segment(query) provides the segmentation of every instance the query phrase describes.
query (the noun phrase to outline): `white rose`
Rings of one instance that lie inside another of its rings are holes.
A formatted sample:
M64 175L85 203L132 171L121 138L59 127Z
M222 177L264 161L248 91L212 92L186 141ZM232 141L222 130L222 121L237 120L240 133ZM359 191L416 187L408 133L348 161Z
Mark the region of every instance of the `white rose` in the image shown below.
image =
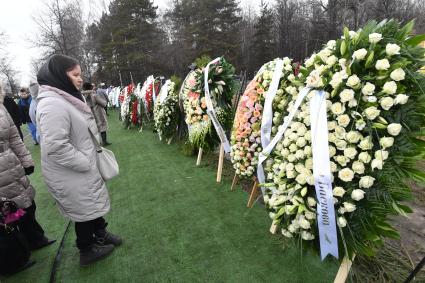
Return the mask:
M286 177L290 179L296 178L295 177L295 171L286 171ZM295 162L295 158L294 156L294 160Z
M304 229L310 229L310 222L304 218L301 218L298 222L299 226Z
M305 64L307 68L312 66L313 65L317 54L313 53L311 57L305 60Z
M394 143L394 138L392 137L383 137L381 138L380 139L380 144L383 148L384 149L392 147Z
M290 232L286 230L282 229L281 231L282 235L288 238L292 238L293 237L291 232Z
M360 148L363 150L368 150L372 149L373 145L373 144L370 137L367 137L362 140L361 141L359 145L359 149Z
M331 160L330 164L331 172L334 173L336 172L338 168L337 169L337 165L333 162ZM314 184L313 182L312 186Z
M336 115L339 115L344 113L345 112L345 108L341 103L337 102L337 103L332 104L331 109L332 113Z
M326 64L330 66L336 65L335 64L338 60L339 59L335 56L333 55L329 57L328 57L326 61Z
M315 199L311 197L309 197L307 198L307 202L309 206L309 207L313 207L316 206L317 203Z
M356 201L359 201L364 198L364 196L365 192L363 190L359 189L354 189L356 190L353 190L351 194L351 198Z
M373 34L369 34L369 42L372 43L378 43L382 38L382 34L376 33L371 33Z
M334 143L339 150L343 150L345 149L347 145L346 141L342 140L336 140Z
M346 166L346 165L349 160L348 161L347 157L340 155L338 157L337 155L334 159L342 166Z
M370 176L365 176L361 177L361 178L359 182L359 187L362 188L369 188L374 184L375 178L374 178Z
M312 212L308 211L305 211L305 217L310 220L312 220L316 219L316 214Z
M335 72L337 73L334 73L330 82L329 83L335 90L342 82L344 78L343 77L341 73L339 72Z
M351 131L346 134L346 140L351 143L358 143L361 138L361 134L359 132L355 131Z
M295 80L295 76L292 74L291 74L286 78L290 81L293 82Z
M353 54L354 58L359 61L364 59L365 58L367 54L367 50L363 48L362 49L356 50Z
M338 197L342 197L345 193L346 191L341 187L335 187L333 190L333 195Z
M394 99L393 99L390 97L386 97L382 98L379 102L381 106L384 110L389 110L394 104Z
M371 167L372 171L375 169L377 169L382 170L383 166L383 161L379 159L373 159L371 163Z
M358 106L356 105L358 104L356 99L353 99L349 101L348 106L351 108Z
M286 65L290 65L291 63L291 59L287 58L289 57L284 57L283 59L283 63Z
M335 156L336 152L336 148L332 146L329 146L329 151L330 157L331 157Z
M301 230L301 235L302 239L307 241L312 240L316 237L311 233L304 230L302 232Z
M351 169L347 168L343 168L345 169L340 170L338 174L339 179L340 179L345 182L350 182L352 181L354 177L354 173Z
M399 68L391 72L390 77L395 81L400 81L405 79L405 73L403 69Z
M347 125L350 123L350 119L348 115L347 114L343 114L345 115L338 116L337 120L339 125L343 127L349 126Z
M311 170L313 169L313 160L310 158L306 160L305 163L305 168Z
M342 69L345 69L346 68L347 60L344 58L342 58L338 60L338 62Z
M305 146L304 149L304 154L308 156L311 156L312 152L312 148L309 146Z
M383 92L392 95L390 94L395 94L397 90L397 84L393 81L388 81L390 82L386 82L383 87Z
M316 88L322 87L323 86L323 82L319 72L316 70L315 70L310 73L311 74L307 77L306 81L307 87Z
M333 49L336 47L336 42L335 40L332 40L328 41L326 45L328 47L326 48Z
M337 125L338 124L334 121L328 121L328 130L330 131L334 130Z
M387 129L388 133L392 135L392 136L396 136L399 135L400 131L401 131L402 127L400 124L396 123L392 123L388 125Z
M388 159L389 153L388 151L383 150L380 150L376 151L374 155L376 159L383 160L384 160Z
M345 227L346 227L347 223L347 221L343 216L339 216L341 217L338 217L337 222L338 226L342 228Z
M361 82L359 78L358 79L357 75L353 75L349 77L347 81L347 86L351 87L352 88L356 88Z
M346 212L352 212L356 210L356 205L353 204L348 202L344 202L343 205Z
M355 161L354 163L353 161L352 167L353 171L358 174L364 174L365 168L364 164L363 163L359 161Z
M388 60L386 59L380 59L382 60L377 60L376 65L375 63L375 68L378 70L388 70L390 68L390 64Z
M300 160L304 158L305 156L305 155L303 150L297 150L295 154L296 159Z
M356 121L356 129L361 131L362 130L365 128L366 124L366 122L362 119L360 119Z
M306 145L306 141L303 137L299 137L296 142L296 145L301 148L305 146Z
M396 105L398 104L402 104L400 105L406 104L409 98L410 97L404 94L398 94L395 99L395 103Z
M389 43L386 46L386 54L389 56L391 56L399 54L400 48L397 44L393 44Z
M354 158L357 154L357 150L355 148L349 147L344 149L344 156L350 158L350 159L354 159Z
M371 156L366 152L361 152L359 155L359 160L364 163L366 164L370 162L371 160Z
M344 89L340 94L340 99L342 103L348 102L353 99L354 99L354 91L351 89Z
M375 89L375 85L369 82L367 82L362 89L362 93L365 95L372 95L374 93Z
M380 112L380 110L379 110L374 106L372 106L364 110L364 113L369 120L373 120L379 116Z
M358 35L358 33L354 31L349 31L349 35L350 39L353 39L357 37Z

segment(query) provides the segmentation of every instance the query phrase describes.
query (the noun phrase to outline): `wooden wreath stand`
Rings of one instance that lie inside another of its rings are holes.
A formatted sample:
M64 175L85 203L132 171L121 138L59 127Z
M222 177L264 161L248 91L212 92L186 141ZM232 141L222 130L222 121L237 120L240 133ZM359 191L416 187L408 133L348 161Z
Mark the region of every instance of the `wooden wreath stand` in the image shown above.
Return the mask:
M223 165L224 159L224 145L225 144L221 143L219 151L219 158L218 163L217 176L216 180L219 184L221 182L222 178Z
M219 184L221 182L222 178L223 167L224 161L224 153L225 155L224 148L224 144L222 144L220 145L219 154L218 167L217 172L217 176L216 180ZM202 158L203 150L202 148L199 148L198 155L197 159L196 166L199 166L201 163ZM170 144L171 140L171 138L169 142Z
M254 184L253 185L251 189L247 205L248 208L252 208L253 205L256 199L260 193L259 189L259 185L257 177L253 177ZM239 179L238 175L235 172L231 187L231 191L233 191L234 190Z
M199 166L201 163L202 158L203 150L202 148L199 148L198 155L197 159L196 166Z

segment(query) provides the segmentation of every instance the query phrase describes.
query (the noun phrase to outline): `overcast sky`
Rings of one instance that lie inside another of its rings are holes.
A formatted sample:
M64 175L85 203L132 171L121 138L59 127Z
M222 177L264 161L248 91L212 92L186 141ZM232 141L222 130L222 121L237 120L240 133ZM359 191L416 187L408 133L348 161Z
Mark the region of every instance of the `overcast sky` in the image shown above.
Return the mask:
M33 21L32 16L37 14L42 7L45 0L0 0L1 4L0 15L0 31L5 31L9 38L6 51L12 59L13 67L20 73L18 80L23 86L28 85L33 78L33 74L31 74L31 60L38 57L39 50L32 45L29 39L33 37L37 32L37 27ZM85 7L85 11L92 11L97 9L90 9L94 4L98 7L106 6L109 0L80 0L80 3ZM162 10L169 7L170 0L154 0L154 3ZM258 6L261 0L240 0L242 6L251 5ZM271 2L272 0L266 1Z

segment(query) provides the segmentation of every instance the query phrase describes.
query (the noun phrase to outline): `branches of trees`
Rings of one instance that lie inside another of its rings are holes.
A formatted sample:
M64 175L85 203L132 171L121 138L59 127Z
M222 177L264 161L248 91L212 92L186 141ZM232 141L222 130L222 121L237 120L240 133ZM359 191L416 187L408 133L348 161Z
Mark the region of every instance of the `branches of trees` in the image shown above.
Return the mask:
M212 58L223 55L241 71L247 71L250 77L265 62L275 57L291 57L301 61L328 40L339 37L343 27L347 26L351 29L356 29L372 19L396 18L403 23L416 18L417 33L425 32L425 1L421 0L276 0L265 3L261 1L260 7L241 6L239 0L172 0L170 8L163 13L159 13L152 0L111 0L108 12L104 12L98 21L89 23L82 20L81 11L77 3L61 0L51 0L47 5L46 14L35 19L40 28L40 39L37 43L46 47L46 54L61 53L73 56L80 60L84 71L89 74L95 73L96 80L116 84L120 84L119 73L124 84L134 81L141 81L150 74L175 75L182 77L187 73L187 68L198 56L207 55Z

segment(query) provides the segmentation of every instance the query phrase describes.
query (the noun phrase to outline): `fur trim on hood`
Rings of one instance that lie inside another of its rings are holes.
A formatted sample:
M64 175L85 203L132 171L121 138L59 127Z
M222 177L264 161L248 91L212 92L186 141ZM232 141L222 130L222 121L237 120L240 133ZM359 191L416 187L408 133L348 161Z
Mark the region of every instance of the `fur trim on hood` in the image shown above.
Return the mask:
M34 82L30 84L29 89L30 94L34 100L35 99L36 99L38 95L39 91L39 87L38 83Z
M68 93L57 88L45 85L41 85L39 89L39 91L38 100L42 99L43 92L53 92L61 96L79 110L83 112L89 113L93 113L92 112L89 106L84 102L75 97Z
M4 99L6 94L4 91L3 85L0 83L0 104L3 104L4 103Z

